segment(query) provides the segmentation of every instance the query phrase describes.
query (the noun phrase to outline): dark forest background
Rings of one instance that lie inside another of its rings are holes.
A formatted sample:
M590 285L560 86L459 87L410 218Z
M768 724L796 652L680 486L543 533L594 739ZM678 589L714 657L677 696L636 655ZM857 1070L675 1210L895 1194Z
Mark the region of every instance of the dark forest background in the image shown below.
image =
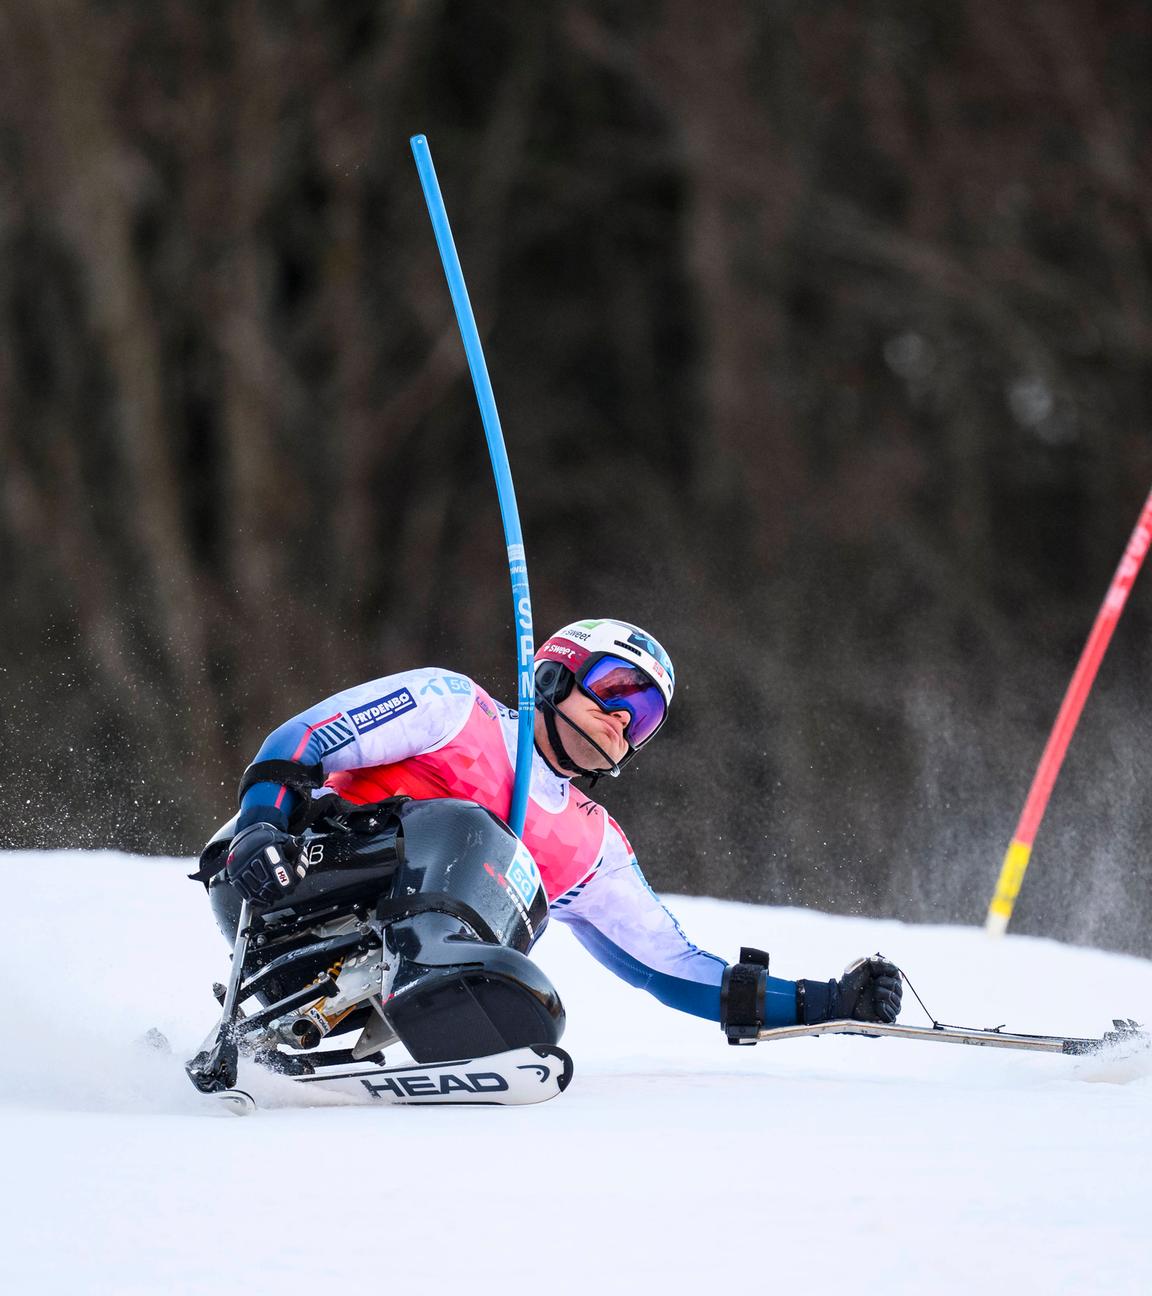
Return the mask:
M232 809L235 781L266 731L301 707L359 679L433 661L467 671L505 699L515 696L511 605L497 504L470 382L407 139L428 133L479 321L516 478L540 635L575 616L620 615L656 632L679 665L674 720L603 799L622 817L654 887L929 920L980 921L1049 726L1152 479L1152 5L1136 0L821 0L565 0L340 0L0 0L0 650L5 847L98 846L190 854ZM1148 952L1152 576L1137 582L1042 827L1013 928Z

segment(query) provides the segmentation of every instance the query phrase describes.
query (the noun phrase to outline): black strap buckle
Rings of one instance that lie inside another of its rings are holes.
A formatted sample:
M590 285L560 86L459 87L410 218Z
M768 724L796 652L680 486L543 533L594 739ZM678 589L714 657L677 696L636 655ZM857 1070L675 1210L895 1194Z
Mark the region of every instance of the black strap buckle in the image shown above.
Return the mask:
M307 765L293 760L271 759L255 762L247 767L241 780L238 791L238 800L242 799L246 791L257 783L266 782L284 785L306 797L312 789L321 785L325 779L321 763Z

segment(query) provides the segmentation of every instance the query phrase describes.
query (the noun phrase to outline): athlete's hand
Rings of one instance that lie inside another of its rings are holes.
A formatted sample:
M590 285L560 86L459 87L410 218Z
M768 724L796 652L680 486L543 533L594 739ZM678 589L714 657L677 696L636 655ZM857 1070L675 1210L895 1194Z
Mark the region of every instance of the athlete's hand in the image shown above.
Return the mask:
M844 1019L883 1023L895 1023L901 1007L902 993L902 979L899 969L882 955L859 958L850 965L840 979L826 982L797 981L797 1009L799 1022L805 1024Z
M306 866L298 862L300 849L297 839L270 824L261 822L249 826L236 835L231 844L225 868L225 876L240 895L251 902L271 905L290 893L307 872Z

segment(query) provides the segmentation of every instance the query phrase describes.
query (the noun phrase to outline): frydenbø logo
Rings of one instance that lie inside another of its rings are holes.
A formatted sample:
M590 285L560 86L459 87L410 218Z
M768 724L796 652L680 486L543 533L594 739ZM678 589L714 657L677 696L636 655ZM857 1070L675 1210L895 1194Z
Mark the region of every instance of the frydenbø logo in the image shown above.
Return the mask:
M371 730L391 720L396 716L415 709L417 704L408 689L404 688L382 697L364 706L349 711L349 716L358 732L363 733Z

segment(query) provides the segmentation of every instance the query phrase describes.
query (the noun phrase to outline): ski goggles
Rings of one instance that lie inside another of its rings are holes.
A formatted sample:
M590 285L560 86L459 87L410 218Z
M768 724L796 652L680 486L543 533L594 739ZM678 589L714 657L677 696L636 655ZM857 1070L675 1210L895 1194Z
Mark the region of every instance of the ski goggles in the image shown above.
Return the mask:
M631 716L623 734L633 747L638 747L654 734L666 718L667 706L661 689L649 675L633 663L612 655L601 655L577 672L576 681L582 692L591 697L607 712L623 710Z

